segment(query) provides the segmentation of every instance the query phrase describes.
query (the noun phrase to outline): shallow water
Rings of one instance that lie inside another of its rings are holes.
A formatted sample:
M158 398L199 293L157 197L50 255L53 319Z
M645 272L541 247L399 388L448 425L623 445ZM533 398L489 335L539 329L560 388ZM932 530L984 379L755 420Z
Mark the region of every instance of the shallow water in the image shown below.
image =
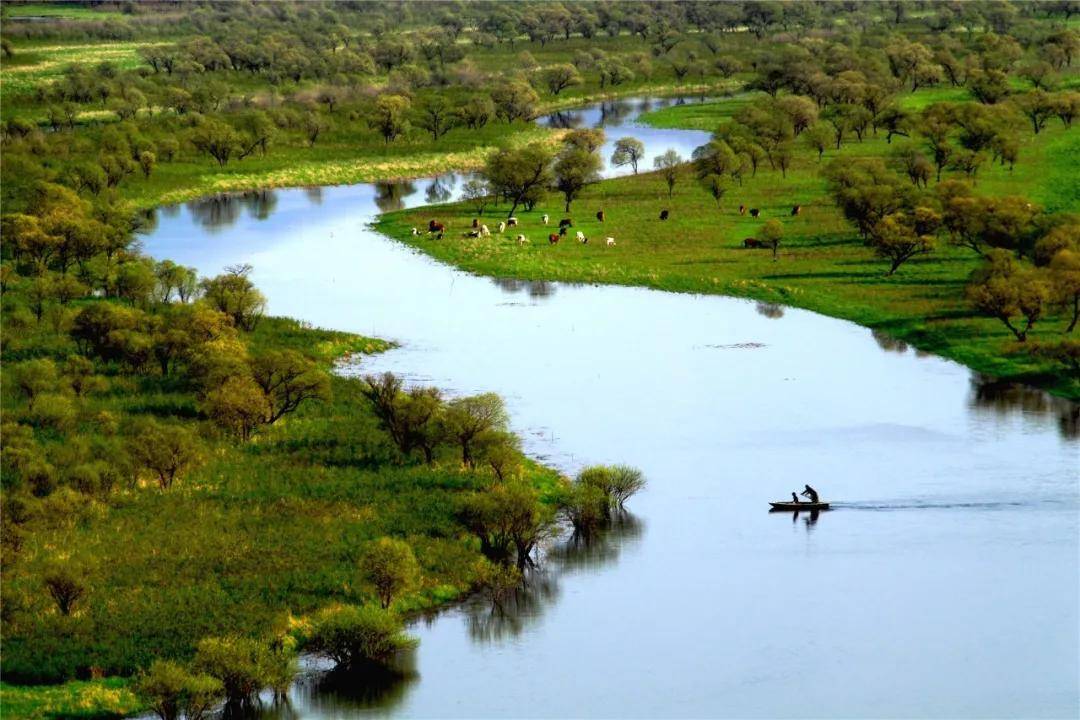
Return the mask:
M600 546L558 546L518 601L497 612L479 600L415 626L420 642L414 677L377 688L327 690L313 674L297 682L288 707L268 708L268 714L295 717L407 716L778 717L1075 717L1080 711L1080 441L1080 407L1023 387L999 384L854 325L807 312L726 298L623 288L495 280L463 274L372 232L366 226L379 209L448 199L461 187L460 175L405 184L278 191L162 209L145 249L212 274L231 263L250 262L274 313L400 341L402 347L345 372L392 371L460 393L502 393L530 453L569 471L594 462L625 462L646 471L650 487L631 502L633 515ZM652 154L677 146L684 157L705 135L636 128L634 102L608 139L627 133L643 138ZM766 501L783 499L808 482L835 508L818 516L769 513ZM593 109L581 121L595 124L601 112Z

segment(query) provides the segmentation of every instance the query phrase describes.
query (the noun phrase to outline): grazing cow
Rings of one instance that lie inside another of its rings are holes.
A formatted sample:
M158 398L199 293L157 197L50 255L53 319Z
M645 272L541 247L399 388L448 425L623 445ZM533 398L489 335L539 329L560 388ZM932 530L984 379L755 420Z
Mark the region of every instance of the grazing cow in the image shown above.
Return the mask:
M501 221L500 220L497 227L498 233L503 234L507 226L505 222Z
M765 246L763 242L753 237L744 239L743 243L745 249L757 248L761 248Z
M548 235L549 244L554 245L559 242L560 236L553 233Z
M752 208L749 210L751 218L758 218L760 215L760 210L757 208Z
M472 230L466 231L463 235L470 238L476 238L480 237L480 232L477 228L477 230Z
M507 226L510 227L514 227L518 226L518 219L515 217L511 217L507 219Z
M541 220L542 218L542 222L545 226L549 224L549 219L550 219L548 214L543 214Z
M563 226L559 228L559 235L562 236L566 236L568 233L568 228L567 226Z
M605 242L606 246L610 247L616 245L616 240L612 237L606 237Z
M667 209L662 209L659 218L661 221L665 221L669 218L670 214L669 210Z
M445 226L441 223L434 221L429 222L429 234L438 232L441 235L445 230Z
M411 235L413 236L417 236L421 233L420 232L417 227L412 227L411 230Z
M474 229L478 229L480 222L479 224L479 219L475 218L472 221L472 228Z
M564 218L560 220L559 225L560 228L569 227L573 226L572 220L569 218Z
M739 215L745 215L747 209L745 205L741 204L740 204L738 208Z
M605 218L605 215L603 210L601 210L596 213L596 219L600 222L604 222Z
M487 225L483 223L480 227L480 235L483 237L490 237L491 233Z
M519 245L523 245L527 243L528 241L525 235L523 234L518 234L516 239Z
M588 242L587 238L582 231L576 231L576 238L580 243L584 244Z
M797 216L800 214L801 210L801 205L795 204L797 205L794 205L791 211L791 215L793 216Z

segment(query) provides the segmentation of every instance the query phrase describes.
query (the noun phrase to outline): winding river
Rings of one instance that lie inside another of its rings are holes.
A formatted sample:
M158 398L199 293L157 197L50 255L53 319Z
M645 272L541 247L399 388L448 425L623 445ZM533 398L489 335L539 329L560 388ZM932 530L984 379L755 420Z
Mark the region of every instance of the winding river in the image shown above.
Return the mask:
M632 501L633 515L603 543L584 548L560 542L517 600L498 611L478 600L416 624L421 643L412 678L365 688L329 688L314 668L294 686L288 706L267 707L267 715L312 718L372 716L455 717L1077 717L1080 700L1080 407L1026 388L996 383L949 361L919 353L859 326L804 311L722 297L667 293L633 288L494 280L462 273L372 232L367 225L378 211L449 200L459 192L461 175L412 182L270 191L162 208L145 250L212 274L229 264L248 261L275 314L400 341L401 347L343 372L392 371L460 393L494 391L503 395L530 454L569 471L590 463L625 462L645 470L650 487ZM558 114L543 121L560 126L604 124L610 143L626 133L641 138L652 155L675 147L685 158L706 134L635 126L637 113L665 101L632 100ZM768 514L766 503L806 484L817 487L836 509L819 517Z

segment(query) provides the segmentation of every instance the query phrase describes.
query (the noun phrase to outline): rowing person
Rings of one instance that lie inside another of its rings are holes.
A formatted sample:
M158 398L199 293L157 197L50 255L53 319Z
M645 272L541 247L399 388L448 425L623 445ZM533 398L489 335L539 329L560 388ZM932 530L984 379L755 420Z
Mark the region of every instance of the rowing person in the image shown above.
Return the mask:
M806 483L804 490L801 494L809 499L811 503L817 503L819 500L819 496L817 491L807 484Z

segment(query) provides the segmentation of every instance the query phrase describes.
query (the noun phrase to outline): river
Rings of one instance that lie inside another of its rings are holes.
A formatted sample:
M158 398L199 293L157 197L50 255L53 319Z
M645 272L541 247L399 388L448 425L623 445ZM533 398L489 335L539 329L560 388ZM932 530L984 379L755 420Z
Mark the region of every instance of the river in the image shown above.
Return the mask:
M519 600L498 611L478 600L414 625L420 643L414 677L375 688L332 690L312 670L293 687L289 705L266 710L279 717L1077 717L1080 701L1080 407L1033 390L994 382L945 359L923 355L856 325L799 310L726 298L617 287L495 280L459 272L368 229L378 211L454 198L464 178L449 175L415 182L269 191L162 208L144 249L212 274L229 264L249 262L273 312L324 326L398 340L402 346L342 372L393 372L458 393L501 393L530 454L569 471L594 463L626 462L646 472L649 488L630 502L633 515L603 544L586 548L557 545ZM673 147L686 158L705 133L637 127L634 117L653 102L637 100L560 114L544 121L561 126L606 124L609 145L625 133L641 138L652 156ZM769 514L766 501L787 497L808 482L836 508L817 517Z

